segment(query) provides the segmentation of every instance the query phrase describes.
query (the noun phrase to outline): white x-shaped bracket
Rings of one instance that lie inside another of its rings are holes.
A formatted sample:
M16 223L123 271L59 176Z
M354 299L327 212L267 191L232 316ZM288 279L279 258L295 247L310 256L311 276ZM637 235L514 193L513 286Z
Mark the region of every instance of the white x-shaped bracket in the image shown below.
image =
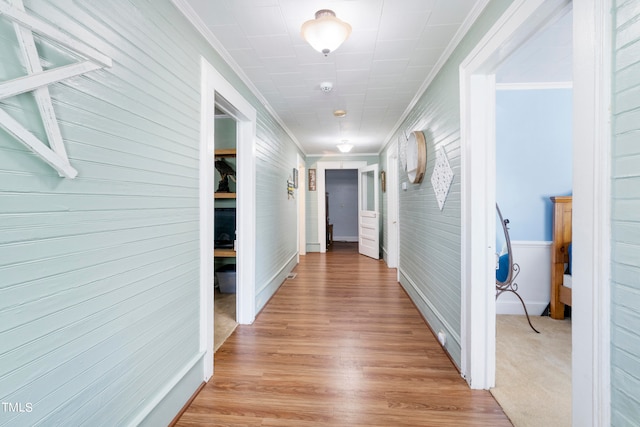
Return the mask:
M75 178L78 174L69 161L51 99L48 85L105 67L109 67L113 64L110 58L82 42L73 38L47 23L26 13L22 0L0 0L0 15L12 20L28 75L0 83L0 100L27 92L34 92L34 94L47 136L49 145L44 143L28 130L0 108L0 126L31 150L56 170L61 177ZM34 39L33 32L55 43L66 48L83 59L81 62L44 71L41 64Z

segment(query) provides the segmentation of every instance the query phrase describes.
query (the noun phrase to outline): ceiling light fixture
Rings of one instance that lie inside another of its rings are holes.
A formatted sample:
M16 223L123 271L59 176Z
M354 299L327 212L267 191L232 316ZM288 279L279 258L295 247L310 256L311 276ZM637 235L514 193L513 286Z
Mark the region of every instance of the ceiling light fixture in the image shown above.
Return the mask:
M349 140L342 140L340 144L337 145L337 147L342 153L346 153L350 152L353 147L353 144L351 144L347 141Z
M322 53L326 56L338 48L351 34L352 28L349 24L337 18L334 12L328 9L323 9L316 12L315 19L307 21L301 26L301 35L314 49Z
M347 113L345 110L340 109L333 111L333 115L338 118L341 118L346 117Z

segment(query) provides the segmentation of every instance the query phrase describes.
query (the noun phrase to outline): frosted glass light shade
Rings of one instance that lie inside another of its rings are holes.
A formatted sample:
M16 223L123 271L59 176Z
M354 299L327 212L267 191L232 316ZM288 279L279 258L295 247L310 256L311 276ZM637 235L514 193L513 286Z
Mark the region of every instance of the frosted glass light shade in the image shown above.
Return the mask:
M353 147L353 144L345 143L347 142L343 142L339 144L338 143L337 147L342 153L346 153L350 151Z
M331 52L338 48L349 36L352 30L351 26L343 21L337 18L334 12L326 8L315 13L315 19L307 21L301 26L301 35L314 49L322 53L326 56Z

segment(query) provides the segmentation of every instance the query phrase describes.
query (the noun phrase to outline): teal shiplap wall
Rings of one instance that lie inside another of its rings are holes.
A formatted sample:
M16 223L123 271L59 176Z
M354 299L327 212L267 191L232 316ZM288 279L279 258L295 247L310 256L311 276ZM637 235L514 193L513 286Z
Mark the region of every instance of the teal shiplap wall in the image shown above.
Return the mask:
M292 179L292 171L297 165L298 149L271 116L259 111L258 118L258 143L256 147L256 166L257 170L256 189L257 198L256 241L256 312L261 310L297 263L298 244L297 239L297 199L287 197L287 180Z
M280 225L295 223L295 205L286 199L285 179L296 162L297 148L233 72L169 1L121 0L102 2L61 0L56 2L25 1L26 10L109 55L114 66L49 86L70 161L80 174L75 180L61 179L54 171L1 129L0 135L0 401L31 405L31 412L0 411L0 425L125 425L143 421L166 425L204 377L195 369L199 354L199 229L198 172L200 116L200 58L202 54L258 110L258 206L256 283L261 290L255 305L259 306L277 286L297 250L294 239L283 233L271 233L272 220ZM0 15L0 81L25 75L11 24ZM30 94L0 100L1 107L42 139L44 132ZM37 38L39 53L47 66L74 62L69 55Z
M612 226L612 253L611 386L611 426L640 426L640 308L640 114L640 1L614 1L613 92Z
M408 184L407 191L400 191L400 258L399 263L400 281L434 331L443 330L448 336L446 349L459 367L461 362L460 324L461 314L461 256L460 137L459 65L512 2L508 0L494 0L489 3L429 86L400 127L402 131L423 130L426 136L428 157L425 178L421 184ZM439 209L430 180L435 163L435 150L443 148L455 174L443 211ZM400 167L400 185L408 179ZM391 138L397 142L399 133ZM386 158L386 150L380 157Z
M306 214L306 228L307 252L320 252L320 246L318 232L318 196L317 191L309 191L307 185L305 202ZM335 156L307 157L306 164L307 171L310 169L317 169L318 162L336 162L345 161L349 162L366 161L368 165L379 163L380 157L376 155L350 155L346 156ZM382 199L380 202L382 208Z

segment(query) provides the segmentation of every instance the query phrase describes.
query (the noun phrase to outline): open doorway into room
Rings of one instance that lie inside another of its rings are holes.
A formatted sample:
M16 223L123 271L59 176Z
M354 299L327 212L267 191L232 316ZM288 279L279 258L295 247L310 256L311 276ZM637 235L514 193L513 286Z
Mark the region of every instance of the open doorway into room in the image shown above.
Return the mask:
M496 253L503 259L510 259L514 264L513 282L506 284L516 292L503 292L496 301L496 383L491 392L515 425L528 425L533 418L536 424L571 425L571 319L551 319L548 315L551 285L552 255L553 199L572 195L572 14L570 10L563 16L558 16L511 55L496 71L496 201L504 218L508 221L506 233L500 223L496 224ZM517 296L522 298L533 326L539 334L529 327L523 306ZM503 287L507 264L497 271L496 278L501 277ZM510 245L502 244L506 238L508 232Z
M199 159L200 253L200 350L204 356L202 362L204 382L213 375L214 331L215 230L215 194L217 187L215 161L217 145L215 128L217 109L235 121L236 167L236 234L235 238L236 266L236 322L242 324L251 324L255 318L255 257L254 244L256 237L256 162L254 154L256 142L256 109L209 63L201 57L202 76L201 87L201 125Z
M325 210L327 234L327 252L352 252L357 253L358 249L358 169L330 169L325 171Z
M359 169L367 166L367 161L318 161L317 165L317 223L319 250L322 254L327 251L327 244L330 237L328 233L331 229L328 227L326 207L327 203L326 176L326 171L331 170L352 170L357 174Z
M219 348L235 329L237 325L236 295L237 285L237 246L236 242L237 228L237 183L238 179L236 175L237 165L237 123L235 118L223 110L224 107L217 102L215 112L215 177L214 184L215 188L214 199L214 266L215 270L214 293L214 353Z
M609 162L611 154L610 101L610 1L594 1L573 3L573 34L589 35L573 38L573 141L580 146L572 151L573 167L573 236L576 247L581 246L580 254L572 257L574 281L580 285L572 288L572 423L576 425L608 424L610 412L610 310L609 303L610 279L608 275L610 258L610 185ZM462 285L461 308L462 375L473 389L488 389L495 386L495 224L495 71L511 53L566 10L570 0L516 0L464 60L460 67L461 143L461 200Z

